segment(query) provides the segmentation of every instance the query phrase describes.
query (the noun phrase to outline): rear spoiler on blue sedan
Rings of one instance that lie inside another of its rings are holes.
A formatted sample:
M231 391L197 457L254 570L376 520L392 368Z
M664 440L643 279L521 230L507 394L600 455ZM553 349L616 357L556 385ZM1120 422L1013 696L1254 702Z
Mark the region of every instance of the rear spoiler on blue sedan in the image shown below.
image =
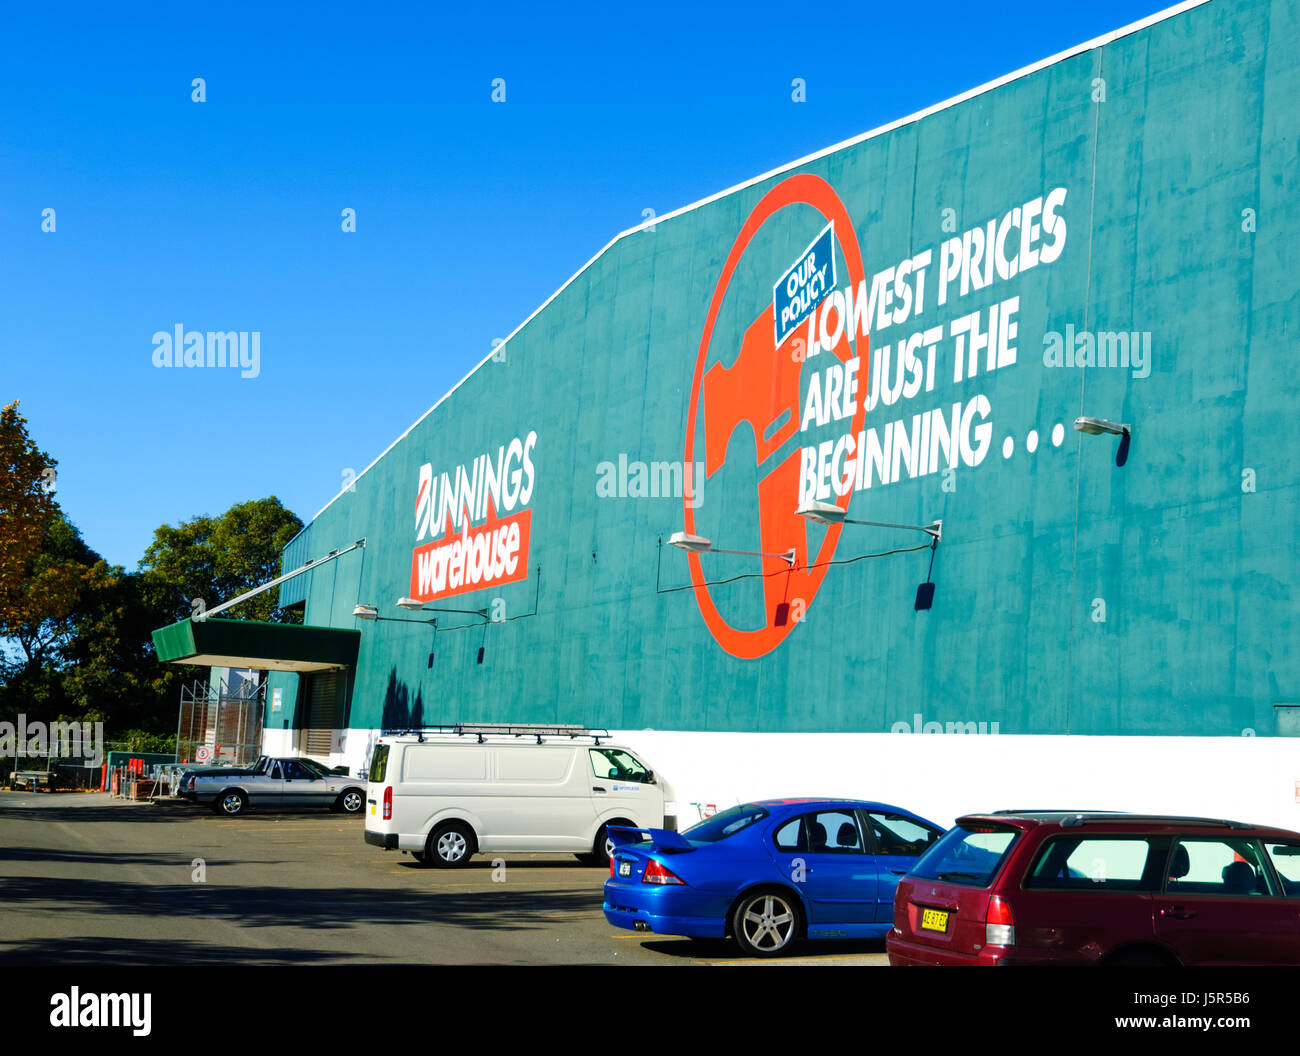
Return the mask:
M678 833L670 830L658 828L637 828L612 825L607 827L607 833L616 847L649 841L655 851L666 853L675 853L693 851L695 846Z

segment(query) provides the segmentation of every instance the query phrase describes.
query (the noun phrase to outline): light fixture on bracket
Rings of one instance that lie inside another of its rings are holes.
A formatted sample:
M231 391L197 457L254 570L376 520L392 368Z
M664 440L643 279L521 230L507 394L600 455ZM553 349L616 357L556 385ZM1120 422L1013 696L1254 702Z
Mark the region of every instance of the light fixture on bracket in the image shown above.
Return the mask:
M848 524L919 531L932 536L935 546L942 539L942 520L937 520L928 525L914 525L886 522L867 521L848 518L845 511L836 505L816 500L809 500L795 510L796 514L814 522L828 526L840 524Z
M796 514L814 522L827 526L847 524L924 532L931 537L931 559L926 581L918 586L914 604L916 612L932 608L935 586L930 577L934 561L934 552L942 538L942 520L936 520L928 525L913 525L890 522L865 521L847 517L845 510L836 505L816 500L807 500L795 510Z
M396 600L395 605L408 611L421 612L437 612L476 615L488 622L491 622L488 610L484 609L464 609L441 607L431 607L420 601L409 597L403 597Z
M376 606L365 604L359 604L354 607L352 614L356 619L371 621L419 623L433 626L435 639L438 632L438 621L436 617L430 620L406 619L380 616ZM396 602L397 607L412 611L437 612L449 612L481 616L484 621L484 633L486 633L486 624L492 622L487 610L443 608L426 608L424 603L405 596ZM481 666L484 662L485 642L477 648L476 663ZM434 651L429 652L426 666L431 669L434 659Z
M1075 419L1074 427L1077 431L1086 435L1117 435L1121 437L1116 454L1116 465L1121 467L1126 463L1132 436L1132 426L1127 423L1118 423L1105 419L1086 416L1082 416Z
M1131 431L1131 426L1127 424L1116 423L1108 420L1093 417L1081 416L1074 421L1075 430L1091 435L1096 435L1104 433L1119 435L1129 435Z
M797 551L793 548L781 553L747 551L718 548L708 538L683 532L674 532L668 540L669 545L696 554L705 552L735 554L783 560L792 572L797 560ZM784 626L788 620L789 604L785 601L778 603L774 621L777 626Z
M792 569L797 559L796 549L792 549L781 553L775 553L725 549L714 546L708 538L678 531L672 534L668 540L668 544L689 553L721 553L763 557L784 560Z

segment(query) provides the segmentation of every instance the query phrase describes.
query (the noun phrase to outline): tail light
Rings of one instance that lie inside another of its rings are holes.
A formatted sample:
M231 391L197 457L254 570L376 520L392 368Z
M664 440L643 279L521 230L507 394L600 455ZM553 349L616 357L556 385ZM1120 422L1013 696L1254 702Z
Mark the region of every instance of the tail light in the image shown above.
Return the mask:
M684 882L669 869L652 859L648 862L642 878L643 883L663 885L684 885Z
M392 816L392 786L387 786L384 791L383 800L383 821L391 820Z
M612 855L610 858L610 877L615 879L615 868L616 860Z
M986 917L986 945L1015 946L1014 918L1009 905L1000 896L992 896L989 901Z

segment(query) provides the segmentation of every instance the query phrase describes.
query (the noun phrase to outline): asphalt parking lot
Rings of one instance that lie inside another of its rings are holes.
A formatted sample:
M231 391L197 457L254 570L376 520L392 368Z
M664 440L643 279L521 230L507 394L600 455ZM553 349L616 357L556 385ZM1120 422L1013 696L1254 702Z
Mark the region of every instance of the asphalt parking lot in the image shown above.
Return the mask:
M400 852L384 852L362 842L363 819L324 812L303 813L257 811L233 820L180 803L129 803L102 794L0 792L0 964L394 964L885 965L883 942L823 942L797 946L788 957L762 961L742 959L732 944L639 935L611 928L600 911L604 870L581 866L567 856L504 855L504 870L482 856L462 870L423 869Z

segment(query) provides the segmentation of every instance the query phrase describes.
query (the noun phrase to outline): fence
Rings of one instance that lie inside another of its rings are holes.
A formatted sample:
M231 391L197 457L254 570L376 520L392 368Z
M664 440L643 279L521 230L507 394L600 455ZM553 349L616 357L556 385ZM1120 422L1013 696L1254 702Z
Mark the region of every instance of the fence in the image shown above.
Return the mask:
M216 687L207 682L197 682L182 688L177 731L177 758L178 763L205 766L225 765L240 766L255 760L261 753L262 720L265 701L265 682L242 680L233 688L224 680Z

